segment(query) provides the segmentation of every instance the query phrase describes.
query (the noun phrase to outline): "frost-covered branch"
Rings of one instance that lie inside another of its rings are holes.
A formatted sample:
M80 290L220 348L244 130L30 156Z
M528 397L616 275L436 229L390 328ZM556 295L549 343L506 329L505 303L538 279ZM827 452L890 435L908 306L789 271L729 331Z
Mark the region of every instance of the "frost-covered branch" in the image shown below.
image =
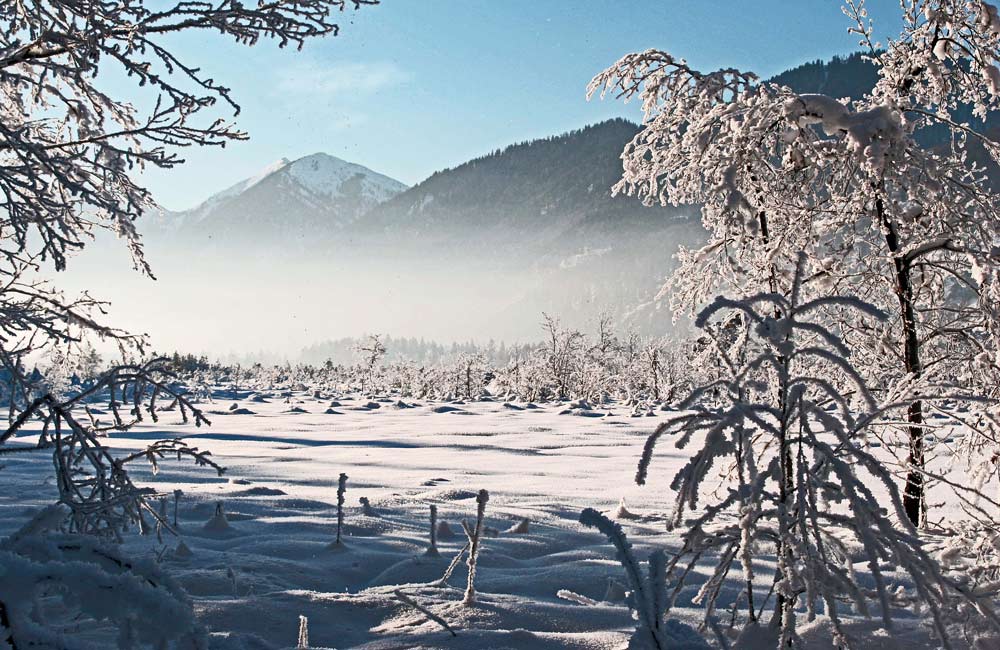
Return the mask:
M671 437L679 450L692 445L689 462L678 470L669 486L675 493L674 528L681 528L684 544L671 566L689 562L683 570L672 572L675 593L701 573L697 567L711 558L715 563L696 600L705 607L706 624L710 622L722 584L739 563L749 605L760 576L753 570L751 549L770 542L776 549L778 571L774 588L778 602L772 619L786 643L794 638L797 618L803 608L809 621L817 615L820 603L831 620L839 644L847 641L838 612L841 602L851 602L860 613L878 617L887 629L892 626L893 593L879 563L891 557L912 580L916 599L926 607L943 647L952 647L949 629L956 607L977 612L984 635L1000 632L1000 622L987 599L967 591L929 555L911 523L891 469L866 442L870 434L913 401L944 403L956 397L918 380L897 388L885 403L876 399L847 357L850 352L829 328L814 319L824 314L820 297L801 303L800 288L806 260L801 257L789 297L764 294L744 299L721 298L701 312L697 321L702 328L734 308L745 316L749 347L731 376L715 384L720 391L695 390L681 406L688 410L663 424L650 436L638 467L637 482L643 483L654 465L656 447ZM875 588L868 592L860 590L843 540L850 537L861 549ZM877 316L877 310L832 298L842 308ZM711 501L695 516L683 516L706 499ZM755 624L758 614L748 612L747 624ZM784 317L774 319L775 304ZM720 471L735 464L736 472Z
M853 99L803 93L733 70L700 74L674 55L653 50L627 55L592 80L589 90L641 100L645 113L643 128L622 152L623 175L614 189L650 203L699 206L710 239L699 250L681 250L679 267L666 291L675 310L698 311L723 287L737 300L759 294L785 294L791 290L799 253L806 252L805 299L830 295L860 296L890 318L886 321L843 305L823 304L824 324L845 341L851 361L877 390L911 376L962 385L970 395L990 392L1000 371L1000 247L1000 202L970 146L984 146L997 168L1000 149L985 130L985 114L1000 107L1000 36L995 5L986 1L908 0L902 3L903 31L884 48L876 42L863 0L849 0L844 9L881 78L871 93ZM909 448L905 495L909 518L918 524L927 505L921 475L931 452L922 441L923 405L913 401L898 434ZM923 133L932 128L950 135L941 146L925 147ZM947 369L932 360L950 358ZM978 120L968 120L969 106Z

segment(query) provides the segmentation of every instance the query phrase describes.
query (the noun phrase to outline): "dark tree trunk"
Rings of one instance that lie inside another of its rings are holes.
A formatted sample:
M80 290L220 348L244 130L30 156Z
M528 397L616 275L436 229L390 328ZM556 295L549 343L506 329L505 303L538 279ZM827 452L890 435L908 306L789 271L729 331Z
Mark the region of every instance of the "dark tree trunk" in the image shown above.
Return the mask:
M899 255L900 244L896 227L886 214L883 201L879 198L876 202L876 211L885 234L885 239L889 252L893 255L895 292L899 301L901 322L903 331L903 359L906 373L914 377L919 377L922 371L914 301L910 262ZM908 519L915 527L920 525L924 508L924 450L922 404L919 400L911 403L907 411L909 446L907 462L907 473L903 496L903 505Z
M782 418L779 435L780 470L779 496L784 512L778 516L787 517L791 506L791 496L794 488L792 468L793 460L791 448L787 440L790 406L787 402L786 386L787 374L789 370L788 361L783 355L779 355L778 360L785 374L778 395L779 408ZM777 629L782 626L786 607L786 596L779 592L776 598L775 611L770 624ZM769 245L769 227L766 213L762 211L757 214L761 237L765 245ZM772 264L769 280L771 293L778 293L779 289L774 267ZM779 558L787 553L782 540L779 540L777 549ZM776 321L784 316L776 307L774 314ZM775 581L780 580L780 567L776 570Z
M658 377L659 373L659 365L658 350L653 350L651 367L653 388L654 394L654 399L658 401L660 398L660 393Z
M793 496L795 489L793 469L794 458L788 436L792 415L787 393L783 384L779 397L782 419L779 430L780 478L779 491L780 507L779 516L784 520L786 533L792 525L790 520L793 509ZM786 610L794 606L794 596L791 603L787 596L779 591L776 597L775 613L772 619L772 625L776 630L783 626ZM779 554L778 559L779 565L775 577L776 581L782 578L780 564L783 558L786 562L793 561L790 550L784 545L783 540L779 540L778 549ZM783 382L787 382L787 374L789 370L787 358L780 357L786 376ZM791 638L785 648L791 648Z

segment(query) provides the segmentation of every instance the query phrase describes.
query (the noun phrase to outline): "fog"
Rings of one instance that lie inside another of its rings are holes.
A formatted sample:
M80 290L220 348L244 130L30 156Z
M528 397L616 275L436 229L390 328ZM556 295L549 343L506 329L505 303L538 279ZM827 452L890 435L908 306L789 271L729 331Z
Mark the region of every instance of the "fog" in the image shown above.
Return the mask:
M559 317L568 325L591 330L599 313L650 299L663 279L650 271L639 286L622 293L624 280L620 255L587 256L587 265L576 259L548 265L499 264L451 249L417 255L399 250L358 251L345 246L323 250L259 253L190 247L152 237L146 239L146 257L157 279L151 279L134 270L124 243L102 233L99 239L69 261L68 270L54 275L57 285L71 294L87 289L93 297L111 301L105 321L132 332L147 334L155 351L206 354L211 358L280 359L296 360L304 347L332 339L378 333L440 342L497 340L510 344L538 340L543 310ZM661 317L659 325L669 327L669 316Z

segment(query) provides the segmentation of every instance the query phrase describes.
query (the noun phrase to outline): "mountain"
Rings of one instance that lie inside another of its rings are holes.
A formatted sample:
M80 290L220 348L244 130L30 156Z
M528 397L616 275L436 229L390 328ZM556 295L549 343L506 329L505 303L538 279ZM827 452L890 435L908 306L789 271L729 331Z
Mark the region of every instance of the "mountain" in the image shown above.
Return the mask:
M787 86L799 93L814 93L825 94L835 98L846 98L857 99L872 90L879 78L876 66L861 53L855 53L845 57L836 56L829 61L818 60L809 62L776 75L769 81ZM971 105L961 104L952 111L952 117L959 123L966 123L979 130L985 130L986 134L994 140L1000 137L1000 114L989 113L985 121L974 115ZM967 144L970 161L987 168L993 189L1000 190L1000 168L977 139L971 137ZM931 147L944 146L950 136L948 128L940 124L922 128L915 135L917 141L924 146Z
M283 159L254 176L216 194L190 211L165 214L160 227L187 242L210 242L215 246L250 247L297 252L304 248L346 248L352 254L376 247L419 256L431 247L437 255L458 254L488 262L497 259L577 265L597 251L656 236L661 232L678 228L697 229L694 208L646 207L632 197L612 196L611 189L621 175L620 151L641 127L624 119L614 119L556 136L514 144L449 169L440 170L412 188L362 166L321 153L290 161ZM875 66L859 53L826 61L814 60L776 75L770 81L788 86L797 91L856 98L870 91L879 78ZM917 135L929 145L941 141L946 134L932 127Z
M862 53L854 53L844 57L835 56L829 61L817 60L809 62L783 72L771 78L770 82L787 86L798 93L815 93L828 95L835 98L845 98L858 99L873 89L878 80L878 73L874 64L865 58Z
M689 210L644 206L632 197L612 196L611 188L621 176L620 152L640 127L624 119L614 119L557 136L515 144L455 167L434 173L426 180L377 207L347 230L361 240L374 238L402 245L445 246L462 242L462 252L536 257L540 252L566 252L586 246L598 249L613 241L648 236L688 221Z
M244 180L216 194L188 212L164 213L158 221L159 229L181 239L220 242L236 245L264 244L269 247L325 240L336 236L337 232L354 223L374 207L405 190L404 184L364 167L324 153L317 153L292 161L283 159L269 166L253 177Z
M355 254L407 269L405 273L460 282L477 281L483 288L500 283L497 309L482 315L490 335L517 341L536 337L540 312L557 314L572 326L588 327L600 311L607 311L620 318L620 325L662 331L670 328L670 319L660 312L652 323L648 310L625 322L639 304L649 305L676 263L673 257L679 246L692 246L705 239L696 208L647 206L633 197L613 196L612 188L621 176L620 153L641 127L625 119L613 119L556 136L514 144L452 168L440 171L374 209L344 231Z
M622 173L620 153L641 127L624 119L614 119L559 135L511 145L434 174L411 188L366 168L323 154L281 161L208 199L193 210L166 215L147 241L150 258L173 302L163 307L163 320L179 328L214 330L226 346L261 331L253 347L266 347L294 331L300 344L376 331L441 340L478 336L517 341L537 339L540 312L558 315L569 326L588 327L602 310L616 315L619 325L653 334L670 332L672 316L654 297L674 268L679 247L696 247L706 239L696 206L645 206L633 197L611 195ZM874 67L859 54L807 63L771 79L794 90L857 98L870 91L878 78ZM134 314L150 313L146 291L128 293ZM941 143L941 134L926 128L918 137Z

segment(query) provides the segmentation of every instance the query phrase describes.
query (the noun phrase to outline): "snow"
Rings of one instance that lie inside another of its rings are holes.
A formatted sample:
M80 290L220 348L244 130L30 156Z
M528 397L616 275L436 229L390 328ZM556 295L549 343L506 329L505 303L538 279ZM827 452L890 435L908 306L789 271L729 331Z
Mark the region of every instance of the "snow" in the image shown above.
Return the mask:
M277 172L291 164L287 158L283 158L263 169L254 176L241 182L214 196L220 199L238 194L254 186L267 177Z
M835 99L820 94L800 94L786 101L784 109L786 119L799 126L814 124L821 125L826 134L832 136L842 132L846 134L849 143L859 159L870 164L876 169L881 169L891 147L902 138L903 132L900 114L890 105L877 105L865 110L853 111Z
M287 166L287 174L302 187L315 194L331 198L341 197L344 183L356 176L362 177L362 190L365 196L377 202L382 202L406 189L405 185L360 165L344 161L336 157L323 153L317 153L299 159Z
M162 211L156 223L162 228L178 229L199 223L210 216L216 206L227 200L238 196L258 184L263 180L285 168L290 162L286 157L281 159L265 167L253 176L243 180L213 195L191 210L182 212L170 212Z
M266 181L275 181L283 186L284 190L319 208L347 195L345 185L357 178L360 182L359 195L369 207L388 200L407 189L405 184L360 165L320 152L293 160L283 158L265 167L255 174L213 195L191 210L180 212L171 212L160 209L154 216L154 225L164 230L173 231L191 227L209 220L227 203Z
M162 463L157 477L142 469L135 477L162 492L173 517L173 491L179 489L179 537L131 536L124 548L133 557L148 559L162 553L161 565L192 597L198 622L212 631L211 647L231 650L294 648L305 616L311 647L380 649L436 648L593 649L625 648L635 625L620 587L627 580L606 537L577 523L583 508L593 507L612 517L627 512L619 521L643 566L654 549L676 550L681 540L664 525L674 501L667 484L687 455L664 445L645 488L631 482L647 434L671 412L634 419L630 405L613 403L602 406L603 418L560 415L568 403L513 409L499 401L470 401L449 412L441 402L411 401L412 408L369 408L395 404L399 398L372 399L355 395L320 395L308 390L250 401L250 394L217 393L216 403L202 403L214 424L207 430L176 424L177 413L165 412L159 425L146 424L112 436L109 442L120 451L139 449L153 440L184 435L199 447L210 449L228 473L222 477L182 463ZM39 477L51 475L49 455L36 451L4 457L5 491L0 496L0 535L8 535L57 494L50 480L40 488ZM465 542L461 521L475 522L477 492L489 490L476 582L476 604L462 605L466 562L459 562L447 587L436 584ZM889 637L866 619L847 617L847 626L873 642L859 647L926 649L937 647L913 612L898 611L902 625ZM679 640L686 625L698 627L702 610L692 603L698 584L680 593L666 633ZM828 629L822 617L801 629L806 649L830 648ZM347 474L344 545L330 549L336 534L338 475ZM439 556L429 552L429 506L436 505L439 528L454 532L438 536ZM397 591L447 623L456 637L396 595ZM774 558L765 552L755 557L755 571L774 573ZM332 400L339 402L339 415L325 414ZM25 432L16 442L32 442L32 432ZM857 565L859 579L867 581L864 565ZM682 647L704 647L689 638ZM239 414L250 403L255 415Z

